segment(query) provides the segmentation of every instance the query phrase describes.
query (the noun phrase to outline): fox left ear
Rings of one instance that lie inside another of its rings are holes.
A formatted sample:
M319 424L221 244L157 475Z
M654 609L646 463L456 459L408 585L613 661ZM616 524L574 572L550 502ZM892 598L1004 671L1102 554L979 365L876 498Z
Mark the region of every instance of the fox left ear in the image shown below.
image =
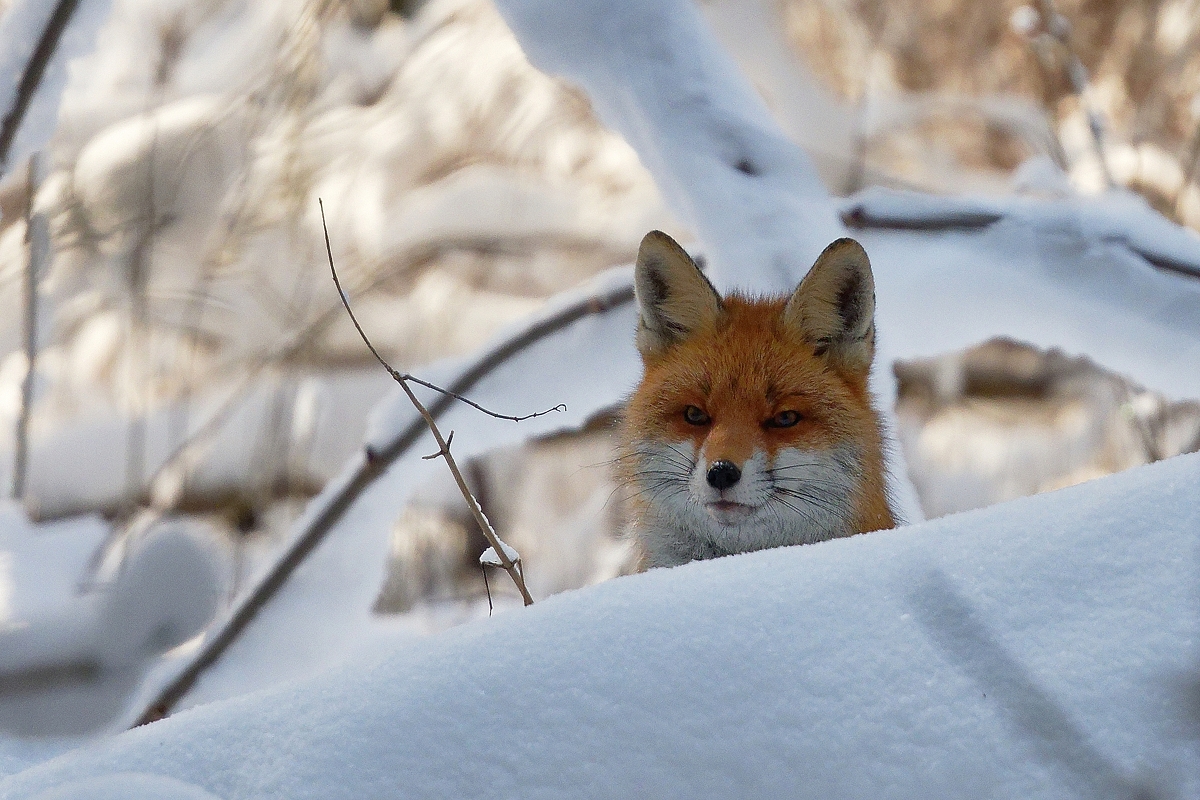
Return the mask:
M639 309L639 321L636 343L643 358L651 358L673 345L686 339L698 330L715 325L722 311L723 305L721 297L686 251L668 235L659 231L651 231L642 239L635 268L635 293Z
M826 357L834 367L856 373L867 373L874 355L875 328L873 319L875 303L873 278L867 253L858 242L849 238L841 238L829 245L821 254L787 303L784 314L785 322L813 347L817 355Z

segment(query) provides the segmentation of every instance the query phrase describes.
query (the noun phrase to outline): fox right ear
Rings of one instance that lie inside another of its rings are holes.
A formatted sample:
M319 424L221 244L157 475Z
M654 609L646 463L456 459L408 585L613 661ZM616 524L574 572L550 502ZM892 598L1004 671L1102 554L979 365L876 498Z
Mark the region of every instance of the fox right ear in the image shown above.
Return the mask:
M715 324L722 309L721 297L698 266L680 245L666 234L656 230L646 234L640 245L635 271L635 292L639 309L639 322L637 334L637 347L644 358L658 352L686 338L697 329Z
M822 252L785 307L785 321L813 346L816 355L826 357L834 366L864 375L869 371L874 353L875 328L874 323L875 300L873 278L868 256L860 244L853 239L843 238L832 243Z

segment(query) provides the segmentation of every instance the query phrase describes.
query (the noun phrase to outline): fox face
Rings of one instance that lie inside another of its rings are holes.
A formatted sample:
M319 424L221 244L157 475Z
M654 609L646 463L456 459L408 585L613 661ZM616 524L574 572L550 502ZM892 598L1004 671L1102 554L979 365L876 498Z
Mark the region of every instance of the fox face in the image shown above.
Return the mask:
M632 491L637 517L633 530L646 568L772 547L813 542L894 525L884 490L881 428L866 385L874 352L874 287L866 252L850 238L831 243L792 295L754 300L737 294L721 297L685 251L665 234L655 231L643 238L634 274L639 313L637 341L644 365L644 378L629 402L624 423L621 471Z

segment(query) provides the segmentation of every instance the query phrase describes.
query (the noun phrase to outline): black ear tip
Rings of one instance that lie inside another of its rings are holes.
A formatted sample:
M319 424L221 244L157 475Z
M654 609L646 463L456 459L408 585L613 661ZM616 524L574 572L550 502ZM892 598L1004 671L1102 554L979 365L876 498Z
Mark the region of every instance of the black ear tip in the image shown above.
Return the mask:
M671 236L659 230L652 230L643 237L640 245L637 260L638 266L657 269L669 262L690 264L698 270L700 269L688 252Z
M641 239L640 247L645 248L648 246L654 247L671 246L679 247L674 239L667 234L659 230L651 230Z
M865 249L857 240L849 237L843 237L836 240L826 247L823 254L831 254L845 253L849 254L860 255L865 259L867 255Z

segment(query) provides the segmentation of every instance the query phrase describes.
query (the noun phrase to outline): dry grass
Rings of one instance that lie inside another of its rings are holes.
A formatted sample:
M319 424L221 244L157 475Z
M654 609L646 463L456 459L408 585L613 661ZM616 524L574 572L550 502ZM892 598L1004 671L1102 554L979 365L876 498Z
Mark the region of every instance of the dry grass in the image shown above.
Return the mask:
M1087 136L1080 99L1074 94L1066 69L1071 54L1046 34L1030 37L1018 30L1021 17L1030 13L1019 0L988 4L955 0L851 0L783 0L784 16L788 37L813 71L845 100L903 96L1012 97L1043 109L1062 142L1073 179L1085 189L1096 188L1096 164L1088 164ZM1190 184L1196 158L1197 107L1194 99L1200 91L1200 5L1194 0L1062 0L1055 7L1071 24L1070 46L1091 75L1088 103L1101 112L1112 136L1107 160L1117 182L1140 193L1168 217L1200 228L1200 196ZM868 155L919 181L905 166L905 138L917 140L916 149L947 149L965 169L1006 174L1032 149L1018 134L984 115L980 117L935 115L911 130L884 135Z

